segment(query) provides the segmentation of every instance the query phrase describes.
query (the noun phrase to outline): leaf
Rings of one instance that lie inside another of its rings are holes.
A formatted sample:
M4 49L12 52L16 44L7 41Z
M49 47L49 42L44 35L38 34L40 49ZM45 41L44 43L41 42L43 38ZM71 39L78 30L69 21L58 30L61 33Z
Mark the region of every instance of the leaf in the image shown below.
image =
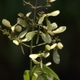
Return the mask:
M27 25L26 21L20 18L17 18L17 23L24 27L28 26Z
M50 68L44 65L43 64L43 69L47 74L48 72L50 76L51 74L54 78L54 80L60 80L57 74Z
M57 50L54 50L53 55L53 61L57 64L61 63L60 62L60 57Z
M30 80L29 72L31 72L29 70L25 70L23 77L24 77L24 80Z
M48 80L53 80L54 77L54 80L59 80L60 80L58 76L53 70L48 67L44 65L43 64L43 68L42 71L39 65L37 65L33 67L32 71L34 71L34 73L35 73L39 76L39 74L43 73L47 74L46 77L47 79ZM41 79L46 80L46 79L44 79L44 75L43 77L40 76L42 79L38 78L41 80L43 80ZM49 77L50 77L50 78L49 79ZM38 79L37 78L37 80L38 80Z
M3 19L2 22L3 25L7 27L11 28L11 24L10 23L7 19Z
M58 34L64 32L66 30L66 26L62 26L57 29L53 31L53 34Z
M45 74L40 74L37 78L36 80L48 80L47 77L47 75Z
M48 34L46 33L45 35L42 31L40 35L45 43L51 43L51 36Z
M18 37L18 38L22 38L26 35L27 31L28 30L25 30L19 34Z

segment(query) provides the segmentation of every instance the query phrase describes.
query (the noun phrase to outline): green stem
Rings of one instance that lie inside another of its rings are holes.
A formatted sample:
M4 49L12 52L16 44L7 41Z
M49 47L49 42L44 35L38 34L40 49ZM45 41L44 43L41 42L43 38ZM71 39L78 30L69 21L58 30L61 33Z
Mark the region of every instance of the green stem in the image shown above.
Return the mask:
M36 12L37 7L36 9L37 5L37 0L35 2L35 3L34 16L33 20L34 19L33 23L35 24ZM30 58L30 80L32 80L32 60ZM34 53L33 52L33 38L31 41L30 50L30 54ZM33 31L34 29L34 25L32 29Z

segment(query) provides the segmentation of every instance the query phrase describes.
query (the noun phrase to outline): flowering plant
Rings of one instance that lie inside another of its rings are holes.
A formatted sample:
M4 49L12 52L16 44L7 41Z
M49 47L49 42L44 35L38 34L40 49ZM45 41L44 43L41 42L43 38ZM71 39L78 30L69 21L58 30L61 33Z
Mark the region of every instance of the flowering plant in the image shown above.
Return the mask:
M19 13L18 15L17 22L16 24L12 25L11 24L7 19L3 19L1 23L9 29L4 29L1 27L0 26L0 31L4 32L2 33L6 35L7 35L10 40L12 40L12 42L16 45L21 46L22 53L25 54L23 46L25 46L29 48L30 48L30 56L29 54L30 60L30 70L25 70L23 77L24 77L24 80L59 80L59 78L57 74L50 68L48 66L52 64L51 62L43 63L43 58L45 58L49 57L50 53L50 51L53 51L53 61L57 64L61 63L60 62L60 57L58 53L58 49L62 49L63 47L63 45L58 37L55 37L56 34L59 34L65 31L66 30L66 26L60 26L59 28L56 22L51 22L49 19L50 15L52 17L58 16L60 13L60 11L58 10L53 11L49 13L45 13L44 11L41 11L37 13L37 9L42 8L48 9L46 8L51 7L51 3L55 1L56 0L45 0L46 4L44 5L37 6L37 0L36 0L35 5L35 6L30 3L32 2L28 2L24 0L23 1L25 5L29 5L34 11L34 16L32 19L31 16L33 12L28 12L25 16L23 13ZM33 48L36 48L41 46L44 46L44 49L43 50L39 50L38 54L37 52L35 53L33 52ZM35 37L36 37L36 42L33 42ZM32 65L32 61L35 65L35 66ZM42 41L44 42L40 42L40 38ZM45 25L44 23L45 21Z

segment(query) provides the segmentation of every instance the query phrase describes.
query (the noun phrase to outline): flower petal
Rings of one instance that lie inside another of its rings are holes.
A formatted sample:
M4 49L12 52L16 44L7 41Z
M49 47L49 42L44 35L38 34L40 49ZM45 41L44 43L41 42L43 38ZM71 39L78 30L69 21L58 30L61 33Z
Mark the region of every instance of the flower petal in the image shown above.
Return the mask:
M42 22L43 22L46 15L47 14L43 14L39 19L38 24L42 24Z
M41 54L32 54L28 56L31 57L29 58L35 59L39 57L40 57Z
M19 42L17 40L13 40L13 43L17 45L19 45Z
M3 19L2 22L3 25L7 27L11 28L11 24L10 23L7 19Z
M55 10L57 11L54 11L50 13L47 14L47 16L55 16L59 15L60 11L59 10Z
M55 0L49 0L49 2L53 2L57 0Z
M54 43L51 47L51 49L54 49L57 45L57 43Z
M29 17L31 14L31 12L28 12L26 15L26 17Z
M66 30L66 26L62 26L57 29L53 31L53 34L58 34L64 32Z
M44 65L49 66L53 63L49 62Z

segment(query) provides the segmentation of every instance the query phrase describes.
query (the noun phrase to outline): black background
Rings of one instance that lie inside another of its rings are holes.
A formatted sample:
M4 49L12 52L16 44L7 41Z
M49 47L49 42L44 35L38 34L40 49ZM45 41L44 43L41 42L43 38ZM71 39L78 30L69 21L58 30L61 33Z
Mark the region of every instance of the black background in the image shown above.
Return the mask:
M78 0L57 0L56 2L52 3L52 7L47 10L49 12L54 10L59 9L61 12L59 16L53 18L52 16L50 19L52 21L56 21L59 26L63 25L67 26L67 30L63 33L59 35L60 39L61 39L64 46L65 47L61 50L59 52L61 59L61 61L59 65L54 64L54 63L50 66L59 76L61 80L79 80L80 72L80 40L80 1ZM29 69L29 59L28 57L29 53L29 49L26 49L24 46L26 54L24 55L22 54L19 46L17 46L10 41L7 37L8 36L3 36L3 35L0 31L0 80L23 80L23 74L25 69ZM31 10L23 5L22 0L0 0L0 25L3 18L4 18L8 19L11 23L12 25L16 23L17 14L20 12L23 12L25 14L29 11ZM50 56L47 61L52 61L52 57ZM41 4L42 4L44 0L38 2ZM30 0L33 2L36 0Z

